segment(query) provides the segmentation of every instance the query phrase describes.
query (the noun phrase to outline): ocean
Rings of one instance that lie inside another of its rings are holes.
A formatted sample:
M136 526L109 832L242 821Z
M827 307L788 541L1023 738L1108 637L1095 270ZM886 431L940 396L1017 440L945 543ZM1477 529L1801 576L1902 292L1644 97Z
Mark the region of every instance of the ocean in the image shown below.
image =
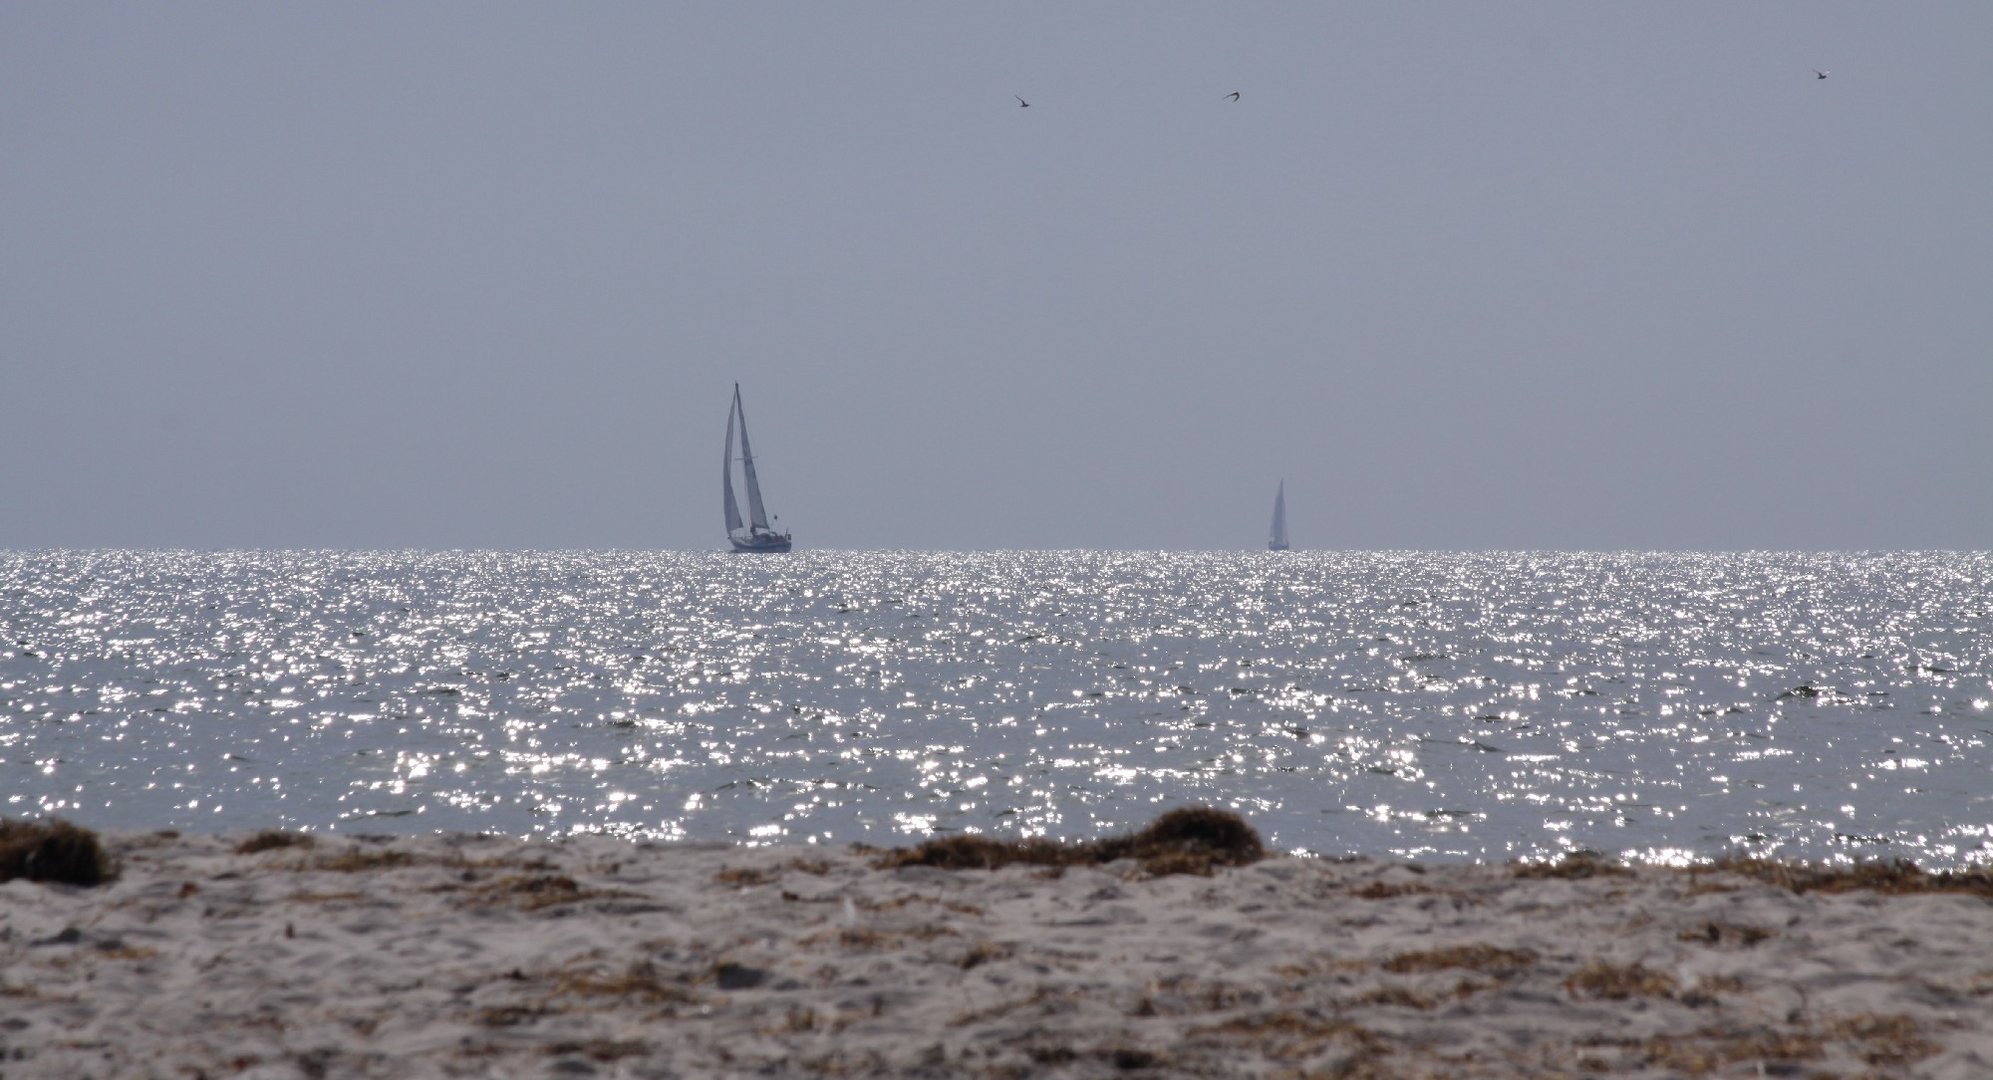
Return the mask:
M100 552L0 553L0 817L61 817L90 827L211 832L281 828L340 834L480 832L532 837L601 833L658 841L904 845L940 833L1091 837L1139 826L1173 805L1235 807L1281 851L1490 862L1587 850L1644 862L1679 863L1741 853L1814 860L1909 859L1932 870L1993 863L1993 553L1810 554L929 552L803 552L780 556L655 552Z

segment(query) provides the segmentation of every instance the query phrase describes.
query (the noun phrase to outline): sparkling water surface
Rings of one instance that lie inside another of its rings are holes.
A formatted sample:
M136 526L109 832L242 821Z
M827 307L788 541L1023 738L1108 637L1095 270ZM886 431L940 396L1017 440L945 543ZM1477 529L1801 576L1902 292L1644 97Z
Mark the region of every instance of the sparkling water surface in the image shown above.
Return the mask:
M1910 858L1929 868L1993 865L1993 554L804 553L782 556L676 553L0 553L0 816L68 818L91 827L618 835L763 843L904 843L940 832L1087 837L1141 825L1165 807L1197 802L1239 808L1282 850L1496 861L1582 848L1661 863L1747 852L1813 859Z

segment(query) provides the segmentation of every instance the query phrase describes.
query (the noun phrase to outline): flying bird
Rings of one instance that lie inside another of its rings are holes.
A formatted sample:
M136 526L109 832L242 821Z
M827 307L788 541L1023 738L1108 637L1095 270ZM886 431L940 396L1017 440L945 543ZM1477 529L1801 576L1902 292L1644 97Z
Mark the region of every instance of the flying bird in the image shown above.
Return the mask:
M1240 99L1240 92L1234 91L1228 95L1229 99L1236 102Z
M1829 77L1830 71L1815 69L1816 79L1825 79Z
M1030 104L1019 96L1014 94L1014 95L1020 103L1020 107L1028 108Z

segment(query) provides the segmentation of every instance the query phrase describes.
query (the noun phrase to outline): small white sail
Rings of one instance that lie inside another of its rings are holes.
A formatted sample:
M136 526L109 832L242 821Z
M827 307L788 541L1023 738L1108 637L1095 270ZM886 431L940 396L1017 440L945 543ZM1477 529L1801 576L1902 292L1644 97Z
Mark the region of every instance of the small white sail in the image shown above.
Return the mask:
M1268 547L1272 551L1285 551L1289 549L1284 498L1284 477L1279 483L1274 504Z

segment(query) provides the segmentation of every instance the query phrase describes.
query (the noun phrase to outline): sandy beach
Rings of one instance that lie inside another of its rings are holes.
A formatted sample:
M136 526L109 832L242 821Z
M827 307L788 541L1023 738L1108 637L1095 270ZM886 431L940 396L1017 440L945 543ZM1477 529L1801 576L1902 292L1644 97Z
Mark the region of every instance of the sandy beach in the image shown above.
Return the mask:
M1074 867L881 868L878 850L638 844L599 836L544 843L474 836L356 839L122 833L102 837L120 876L95 888L16 879L0 885L0 1077L857 1076L1673 1077L1993 1077L1993 902L1983 890L1926 887L1930 881L1764 880L1776 875L1566 863L1555 870L1276 857L1211 873L1153 875L1134 859Z

